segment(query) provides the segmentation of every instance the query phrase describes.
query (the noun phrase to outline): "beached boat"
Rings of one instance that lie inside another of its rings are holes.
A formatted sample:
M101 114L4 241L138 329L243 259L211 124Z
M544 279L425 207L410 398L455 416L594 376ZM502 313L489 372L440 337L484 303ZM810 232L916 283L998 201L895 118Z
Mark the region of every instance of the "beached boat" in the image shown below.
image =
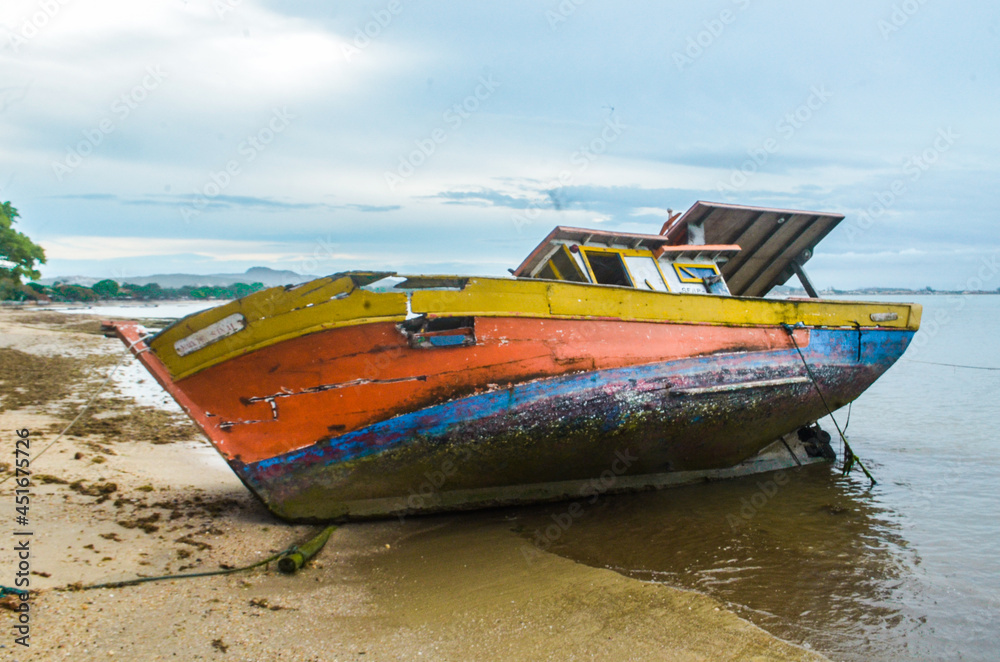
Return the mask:
M820 300L802 269L817 243L843 219L842 215L700 203L666 223L659 234L636 234L556 227L509 277L401 276L387 272L347 272L295 286L272 288L187 317L151 336L136 323L106 323L194 420L248 488L278 516L292 520L341 520L563 499L593 499L606 492L642 489L779 468L829 456L829 449L812 433L814 421L855 399L901 356L919 326L920 305ZM764 298L797 273L810 299Z

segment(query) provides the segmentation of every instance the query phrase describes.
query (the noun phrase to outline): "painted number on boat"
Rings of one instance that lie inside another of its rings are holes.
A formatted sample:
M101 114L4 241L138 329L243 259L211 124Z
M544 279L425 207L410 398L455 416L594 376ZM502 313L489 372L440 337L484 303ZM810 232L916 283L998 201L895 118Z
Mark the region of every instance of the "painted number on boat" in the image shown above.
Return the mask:
M225 337L232 335L246 327L245 317L239 313L235 313L220 320L190 335L175 342L174 347L178 356L184 356L209 345Z

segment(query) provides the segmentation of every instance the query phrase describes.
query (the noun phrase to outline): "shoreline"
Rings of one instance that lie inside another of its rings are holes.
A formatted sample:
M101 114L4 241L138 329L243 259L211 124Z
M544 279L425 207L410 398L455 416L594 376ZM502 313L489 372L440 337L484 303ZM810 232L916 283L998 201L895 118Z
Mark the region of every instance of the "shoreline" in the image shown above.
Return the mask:
M820 655L775 638L706 595L633 579L539 550L525 558L526 540L516 532L517 509L350 524L337 529L321 553L299 573L289 578L272 567L227 575L85 591L52 590L72 584L120 581L143 575L206 571L252 563L309 537L317 527L287 524L272 516L248 491L193 426L169 407L143 406L126 390L109 386L86 417L32 466L31 648L13 648L13 635L0 642L17 659L251 659L255 660L532 659L825 659ZM13 458L13 430L28 428L39 449L50 442L77 412L120 355L120 343L97 334L99 318L11 308L0 309L0 430ZM0 543L0 584L13 585L13 537L7 533ZM0 486L0 501L13 511L13 480ZM8 634L18 614L0 609Z

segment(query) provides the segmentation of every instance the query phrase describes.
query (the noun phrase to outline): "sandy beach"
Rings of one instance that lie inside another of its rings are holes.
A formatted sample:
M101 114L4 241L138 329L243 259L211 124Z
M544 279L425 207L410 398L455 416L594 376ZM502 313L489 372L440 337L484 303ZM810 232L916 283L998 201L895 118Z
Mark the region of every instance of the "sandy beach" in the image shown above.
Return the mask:
M30 493L30 648L14 644L18 612L1 609L0 659L23 660L548 660L784 660L825 659L769 635L705 595L639 581L532 548L518 531L516 510L352 524L337 529L316 559L294 576L282 575L273 565L230 575L149 583L112 589L66 590L72 586L248 565L309 537L319 528L283 523L256 501L177 408L156 400L156 388L139 400L120 384L151 380L131 359L77 424L43 456L35 457L78 412L123 353L122 343L100 336L98 317L21 309L0 309L0 477L12 474L17 430L30 429L32 469ZM16 570L14 480L0 485L0 500L8 522L0 543L0 584L13 587Z

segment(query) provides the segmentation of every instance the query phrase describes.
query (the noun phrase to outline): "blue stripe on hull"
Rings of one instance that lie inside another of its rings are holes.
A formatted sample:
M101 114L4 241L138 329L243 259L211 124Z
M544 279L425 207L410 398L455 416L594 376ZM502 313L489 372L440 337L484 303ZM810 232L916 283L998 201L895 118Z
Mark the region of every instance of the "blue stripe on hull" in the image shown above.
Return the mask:
M238 474L277 513L286 500L379 498L390 496L414 483L407 466L436 468L461 445L468 454L460 473L451 479L455 486L562 480L598 475L615 449L630 447L643 457L631 472L701 469L738 463L771 441L824 414L811 383L788 379L806 375L799 354L792 350L715 355L542 379L499 391L470 396L403 415L286 454L249 465L233 463ZM840 407L858 396L904 352L914 332L891 330L845 330L813 329L804 353L832 406ZM669 392L751 382L776 382L783 379L794 383L693 397L672 397ZM386 457L381 473L368 473L366 467L374 467ZM398 482L385 473L400 473Z

